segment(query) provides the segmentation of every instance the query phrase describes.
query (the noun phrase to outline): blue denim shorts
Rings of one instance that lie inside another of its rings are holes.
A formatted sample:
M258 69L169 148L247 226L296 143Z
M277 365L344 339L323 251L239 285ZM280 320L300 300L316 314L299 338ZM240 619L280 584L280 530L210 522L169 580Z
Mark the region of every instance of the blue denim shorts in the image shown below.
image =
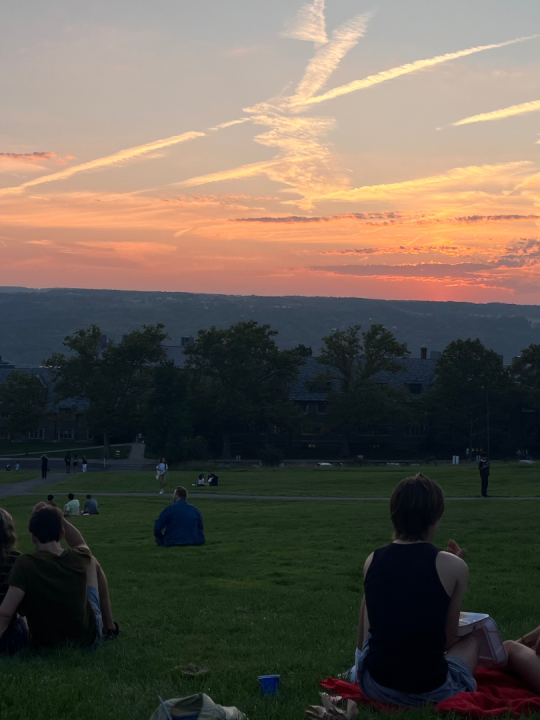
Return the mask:
M22 618L18 618L15 624L3 634L0 640L0 656L7 656L14 655L25 647L28 641L29 635L28 628L25 622Z
M103 625L99 595L97 588L91 586L87 586L87 599L91 606L95 616L96 622L96 637L92 645L88 647L88 650L95 650L100 645L103 629Z
M438 688L427 693L417 694L410 694L382 686L372 678L366 664L369 647L369 635L365 640L362 650L356 649L355 664L350 676L351 682L356 682L366 697L384 704L390 704L409 707L421 706L427 703L438 703L453 697L462 691L471 692L477 691L477 684L467 664L457 656L447 655L448 672L446 682Z

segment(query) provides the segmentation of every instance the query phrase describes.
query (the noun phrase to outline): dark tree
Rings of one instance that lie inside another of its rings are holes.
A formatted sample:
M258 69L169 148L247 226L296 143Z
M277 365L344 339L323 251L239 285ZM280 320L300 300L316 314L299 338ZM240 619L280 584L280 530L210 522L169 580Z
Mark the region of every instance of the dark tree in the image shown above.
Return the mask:
M349 455L349 439L361 426L375 426L388 423L401 424L410 421L413 416L413 406L410 395L407 391L387 385L378 384L373 380L377 373L385 371L395 375L403 370L403 363L399 361L409 354L406 345L399 343L392 333L380 325L372 325L369 330L361 334L361 325L356 325L343 330L337 330L323 338L324 345L319 357L319 362L326 366L326 372L320 375L314 383L329 390L327 418L332 428L340 432L345 439L342 450L343 455Z
M28 455L28 433L38 428L46 413L47 390L38 376L22 371L14 371L9 374L4 383L0 385L0 411L8 416L8 430L11 439L14 433L24 434L26 438L26 451Z
M167 356L161 342L167 337L163 330L164 325L145 326L124 336L118 345L110 343L101 351L100 346L101 331L95 324L66 337L63 344L70 350L69 354L55 353L43 363L49 367L55 381L55 389L60 399L80 396L90 401L87 417L90 426L95 432L103 433L105 458L110 456L110 438L113 433L126 430L133 431L140 427L148 395L153 386L155 366L165 361Z
M186 348L187 359L186 368L190 375L190 386L196 409L196 424L205 429L205 435L219 434L223 441L223 457L230 457L230 434L241 425L274 423L285 425L299 412L288 396L288 385L297 375L299 366L305 361L297 350L280 350L274 339L277 333L267 325L260 325L255 321L239 322L226 329L211 328L199 331L197 340Z
M143 425L147 450L156 457L165 456L168 462L175 462L186 459L185 454L187 440L191 440L191 419L188 396L188 390L185 373L170 361L162 366L157 367L154 374L154 386L148 397L147 406L144 416Z

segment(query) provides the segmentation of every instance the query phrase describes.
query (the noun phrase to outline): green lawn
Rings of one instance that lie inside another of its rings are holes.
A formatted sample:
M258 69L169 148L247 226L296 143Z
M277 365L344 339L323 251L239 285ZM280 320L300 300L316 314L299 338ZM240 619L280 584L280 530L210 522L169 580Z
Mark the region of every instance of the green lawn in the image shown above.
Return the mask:
M479 474L475 466L399 467L345 469L259 469L219 471L220 485L216 488L192 488L199 472L169 471L168 491L179 485L183 485L193 492L236 494L275 495L315 495L345 497L387 497L401 478L421 471L439 482L448 496L472 496L481 494ZM158 486L153 471L143 472L96 473L80 474L54 486L54 490L80 492L157 492ZM489 491L494 496L540 496L540 462L533 465L508 464L493 465Z
M200 502L208 541L205 547L160 549L152 541L152 523L167 501L157 498L100 498L100 516L78 518L77 522L109 577L113 609L122 630L121 640L106 644L91 656L67 649L40 657L25 656L0 661L0 717L12 720L44 719L67 720L148 720L157 703L156 695L175 697L203 691L222 704L236 704L253 720L299 720L306 705L318 701L318 679L341 672L352 664L361 586L361 566L369 551L389 540L391 531L386 501L364 504L236 501ZM456 501L449 506L438 533L441 546L452 536L469 549L470 585L464 609L490 613L498 622L503 637L517 637L540 622L539 598L538 521L540 502L469 503ZM23 551L31 548L25 528L33 498L10 498L3 504L16 517ZM256 676L267 673L281 673L281 690L277 699L260 698ZM210 674L194 679L183 677L178 668L189 663L207 666ZM427 720L433 714L425 710L395 717Z
M0 469L0 485L7 484L16 483L33 479L40 476L40 470L30 471L20 471L16 472L14 469L14 463L11 463L13 469L9 472L4 469Z

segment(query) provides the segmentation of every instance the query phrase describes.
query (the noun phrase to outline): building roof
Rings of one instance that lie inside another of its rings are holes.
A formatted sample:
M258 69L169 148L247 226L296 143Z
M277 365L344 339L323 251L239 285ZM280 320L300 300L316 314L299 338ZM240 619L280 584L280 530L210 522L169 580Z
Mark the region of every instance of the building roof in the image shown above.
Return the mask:
M432 359L409 358L397 361L403 366L403 371L397 373L383 372L377 373L374 377L375 383L385 383L397 387L407 387L411 385L421 385L422 393L426 392L435 380L436 360ZM317 358L308 357L304 365L300 367L298 377L290 386L290 399L297 402L323 402L327 400L327 392L319 390L311 390L310 385L318 375L325 371L325 365L318 362Z

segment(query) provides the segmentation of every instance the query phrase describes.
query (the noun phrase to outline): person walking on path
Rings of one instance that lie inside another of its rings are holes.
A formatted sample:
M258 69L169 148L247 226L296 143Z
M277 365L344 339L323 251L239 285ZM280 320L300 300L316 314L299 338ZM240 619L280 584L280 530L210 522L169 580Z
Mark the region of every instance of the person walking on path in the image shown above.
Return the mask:
M64 460L66 468L66 474L70 474L71 472L71 455L69 450L65 456Z
M41 457L41 469L42 479L46 479L47 478L48 468L48 458L44 453Z
M77 473L78 463L78 458L76 454L73 458L73 469L75 474Z
M156 468L156 478L159 482L159 493L160 495L164 494L164 488L166 483L167 469L167 465L165 461L165 458L161 458Z
M482 497L488 497L487 493L490 471L490 463L486 455L482 453L479 463L479 469L481 480L481 491Z
M85 455L83 455L82 460L82 472L85 473L87 472L88 463L87 459Z

